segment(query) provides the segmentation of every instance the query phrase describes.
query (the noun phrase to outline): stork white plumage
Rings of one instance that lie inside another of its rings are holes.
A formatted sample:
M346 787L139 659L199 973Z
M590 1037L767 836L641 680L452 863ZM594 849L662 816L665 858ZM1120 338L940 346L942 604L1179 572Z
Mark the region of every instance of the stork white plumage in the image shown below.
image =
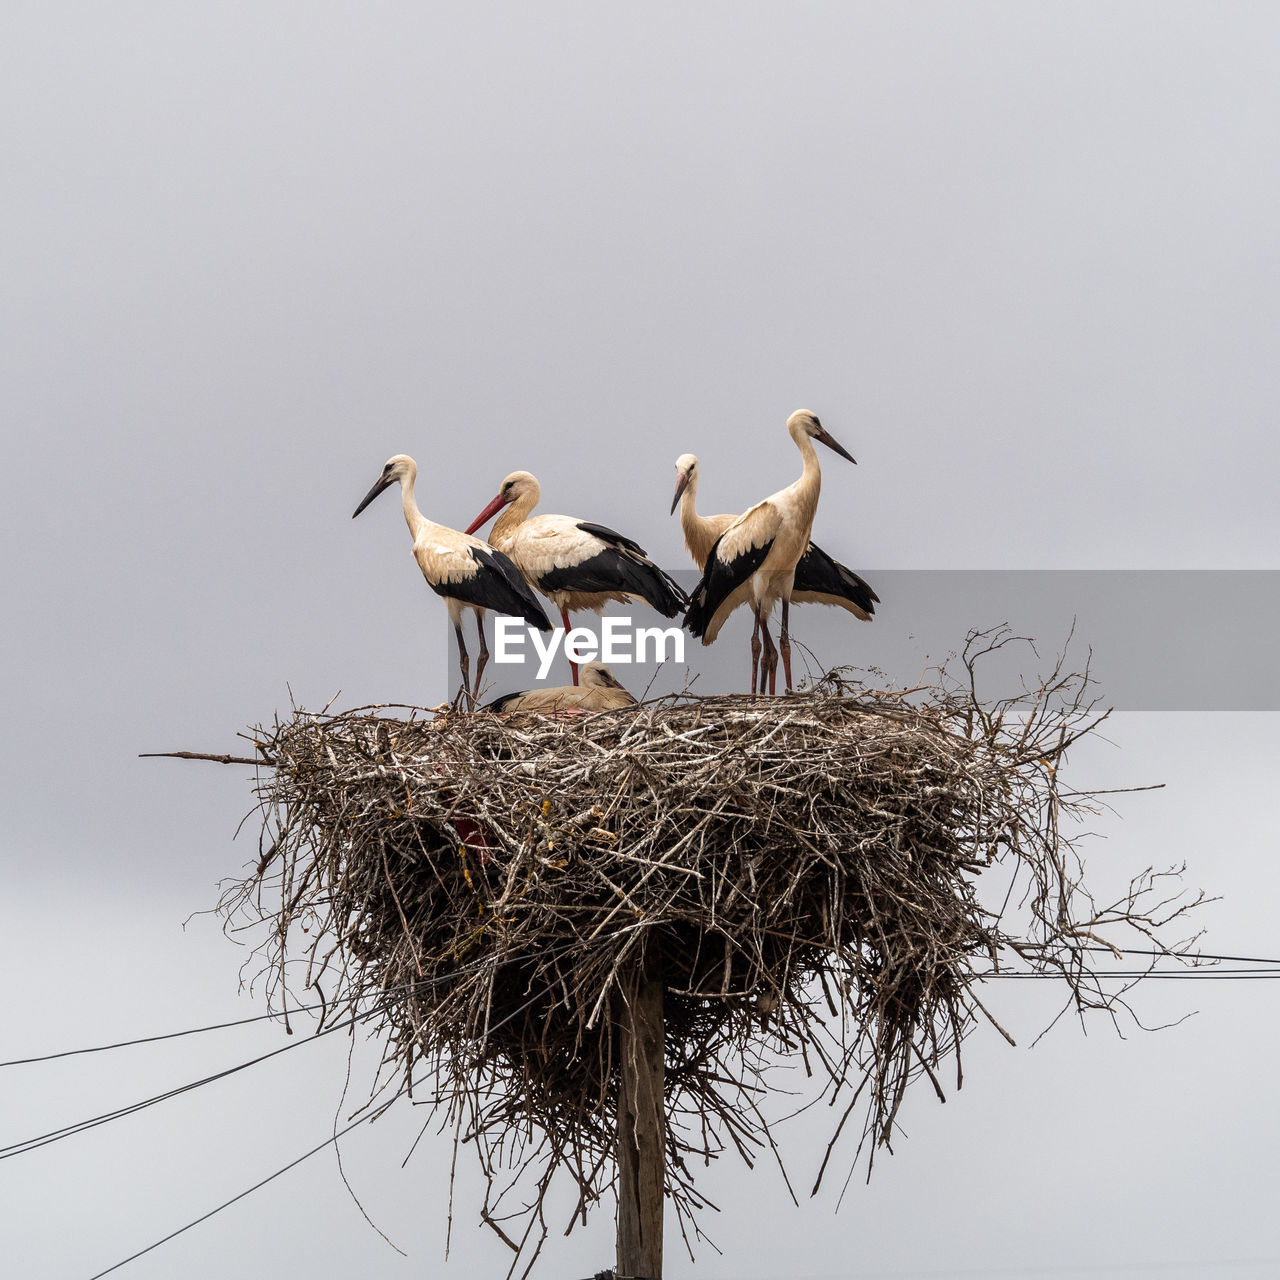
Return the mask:
M642 546L606 526L555 513L530 516L540 497L540 484L530 472L518 471L505 477L498 493L469 526L466 533L473 533L501 510L490 533L489 544L509 556L530 584L548 598L559 609L566 634L570 629L569 612L585 609L600 613L608 602L643 601L668 618L678 616L689 602L682 589L648 558ZM578 667L570 660L574 685L578 683Z
M472 705L478 695L481 678L489 656L484 631L484 613L488 609L521 618L543 632L553 629L548 617L514 564L507 557L483 541L426 519L417 506L414 491L418 466L408 455L396 455L387 461L380 476L353 513L353 520L383 491L398 481L401 488L403 513L413 540L413 554L430 588L444 598L456 634L463 691ZM475 612L480 645L474 691L468 687L469 659L461 626L464 609Z
M843 608L861 620L870 621L879 598L867 582L810 541L807 549L796 564L791 603L813 603ZM685 544L700 571L705 570L708 558L717 541L739 517L731 514L701 516L696 509L699 462L696 455L684 454L676 460L677 484L671 508L673 514L678 503ZM730 613L753 598L750 578L740 584L718 608L706 630L704 644L712 643ZM761 645L758 619L753 619L751 690L755 691Z
M545 714L564 711L605 711L637 706L637 701L620 683L604 663L591 662L582 665L579 685L544 687L505 695L489 703L486 709L504 713L531 712Z
M793 593L796 567L810 545L810 535L821 489L821 472L813 440L818 440L849 461L857 461L828 433L814 413L799 409L788 418L787 430L803 457L802 476L731 521L709 552L702 578L692 595L683 625L708 645L739 600L734 595L746 583L764 653L757 654L757 637L753 631L753 692L757 665L762 693L767 680L769 693L775 693L777 658L782 653L786 691L791 691L789 608ZM774 604L781 602L780 644L776 649L766 625Z

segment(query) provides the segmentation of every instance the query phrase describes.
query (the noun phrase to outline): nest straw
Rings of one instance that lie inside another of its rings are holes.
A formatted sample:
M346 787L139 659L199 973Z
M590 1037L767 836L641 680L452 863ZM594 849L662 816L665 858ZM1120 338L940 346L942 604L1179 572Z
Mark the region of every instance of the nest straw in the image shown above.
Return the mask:
M909 1082L926 1077L941 1096L943 1069L967 1033L988 1015L977 991L982 977L1012 960L1063 976L1078 1009L1115 1009L1087 965L1087 949L1128 927L1167 951L1163 931L1191 907L1155 873L1142 873L1119 901L1100 908L1083 883L1081 864L1063 825L1098 808L1092 795L1062 789L1058 775L1068 747L1100 723L1088 675L1062 669L1012 699L984 705L976 694L975 664L1011 636L973 636L952 676L914 691L872 691L841 671L796 697L672 697L598 716L508 717L484 713L295 715L253 735L272 767L258 783L265 824L260 864L222 899L229 924L266 926L258 952L280 996L285 987L323 993L330 1019L375 1002L387 1076L432 1084L432 1105L476 1150L490 1187L481 1215L517 1251L545 1237L544 1195L558 1170L571 1174L581 1220L613 1181L619 1012L627 975L642 965L665 981L667 1190L687 1237L705 1203L694 1187L693 1163L734 1148L749 1162L776 1148L765 1098L768 1061L796 1053L843 1105L822 1170L851 1115L860 1151L888 1143ZM524 1218L519 1240L501 1224Z

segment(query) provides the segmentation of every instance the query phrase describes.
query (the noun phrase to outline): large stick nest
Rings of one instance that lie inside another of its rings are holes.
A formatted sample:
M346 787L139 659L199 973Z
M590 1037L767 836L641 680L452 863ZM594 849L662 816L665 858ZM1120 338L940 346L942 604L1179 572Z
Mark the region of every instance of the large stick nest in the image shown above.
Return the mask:
M1097 723L1086 676L1056 672L1018 697L985 706L974 691L973 661L1003 638L972 643L956 679L907 693L870 691L834 674L796 697L686 697L593 716L507 717L485 713L296 715L254 735L273 767L258 785L265 816L262 863L223 899L228 916L271 926L259 953L296 999L321 991L331 1019L371 1008L387 1045L384 1066L398 1086L429 1077L435 1105L476 1145L491 1185L483 1217L501 1231L499 1170L533 1170L533 1195L518 1209L540 1223L550 1175L566 1168L577 1182L581 1215L614 1178L614 1114L619 1085L618 1025L629 985L641 970L665 981L668 1189L686 1227L702 1203L693 1185L691 1162L732 1145L748 1159L773 1142L759 1075L767 1052L801 1052L806 1067L848 1100L836 1135L856 1109L862 1138L887 1143L908 1082L925 1075L941 1094L940 1067L985 1012L977 981L1011 959L1062 974L1081 1007L1108 1004L1082 961L1106 925L1134 925L1149 936L1185 909L1159 893L1160 876L1140 875L1118 902L1100 908L1085 889L1063 819L1091 806L1091 797L1061 788L1058 771L1068 746ZM978 887L995 879L994 909L983 909Z

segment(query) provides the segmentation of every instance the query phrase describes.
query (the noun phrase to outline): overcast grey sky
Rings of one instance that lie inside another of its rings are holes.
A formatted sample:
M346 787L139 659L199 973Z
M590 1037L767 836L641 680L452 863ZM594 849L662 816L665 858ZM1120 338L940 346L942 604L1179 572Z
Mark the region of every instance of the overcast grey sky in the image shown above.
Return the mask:
M1264 3L666 4L10 4L0 19L0 332L5 718L0 744L5 1058L249 1015L261 1006L235 989L241 953L199 911L254 853L252 834L231 838L252 797L240 771L135 759L139 750L234 748L236 731L290 705L440 700L449 688L442 611L420 582L392 499L348 518L390 453L415 455L423 509L462 527L516 467L540 475L546 509L598 519L639 538L664 565L685 563L669 505L678 453L701 455L703 510L741 509L797 473L784 418L809 406L860 461L827 464L817 538L858 569L1276 568L1280 285L1280 9ZM1276 988L1247 983L1165 986L1143 998L1151 1022L1202 1012L1173 1031L1127 1038L1063 1026L1032 1052L975 1035L964 1090L942 1107L921 1096L870 1186L791 1208L776 1173L720 1163L705 1183L722 1210L695 1273L708 1279L981 1272L1259 1277L1276 1273ZM176 1103L0 1165L0 1257L31 1280L87 1276L198 1215L325 1138L344 1074L342 1046L322 1040ZM1192 883L1224 898L1204 914L1212 948L1275 955L1274 719L1263 715L1126 715L1072 764L1081 785L1168 782L1100 820L1102 878L1187 858ZM441 1260L448 1144L427 1139L401 1171L418 1118L394 1113L346 1143L348 1172L369 1213L410 1255L399 1258L362 1221L325 1154L122 1275L498 1275L505 1251L473 1223L474 1179L458 1196L453 1260ZM4 1072L0 1145L283 1044L274 1027ZM586 1276L612 1260L612 1223L604 1212L567 1241L552 1237L543 1275ZM1049 991L1030 985L994 994L1024 1045L1053 1014ZM825 629L824 661L864 661L868 644L853 625ZM823 1116L787 1146L798 1186L811 1181ZM905 638L916 624L886 594L877 633Z

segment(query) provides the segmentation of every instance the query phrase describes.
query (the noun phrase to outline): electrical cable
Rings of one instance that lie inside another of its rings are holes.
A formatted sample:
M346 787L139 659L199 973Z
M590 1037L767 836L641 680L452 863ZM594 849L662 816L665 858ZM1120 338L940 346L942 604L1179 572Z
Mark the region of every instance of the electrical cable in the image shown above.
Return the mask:
M1076 976L1082 979L1107 980L1111 979L1124 980L1207 981L1263 981L1280 979L1280 971L1244 969L1213 972L1158 972L1149 970L1115 971L1081 970ZM1018 971L992 972L975 975L980 980L1060 980L1068 976L1065 971L1053 970L1042 972L1028 972Z
M347 1029L382 1012L385 1006L380 1003L368 1010L355 1014L347 1020L321 1028L312 1035L286 1044L242 1063L145 1099L0 1148L0 1162L143 1110L229 1076L306 1044L313 1042L335 1031ZM379 994L410 988L427 988L452 981L484 965L485 961L477 961L449 973L387 989Z
M0 1068L36 1064L75 1056L92 1054L238 1027L262 1021L277 1020L294 1013L305 1013L327 1008L325 1004L317 1003L183 1030L0 1062ZM1278 967L1276 976L1280 976L1280 959L1196 953L1181 958L1198 962L1227 962ZM1133 978L1139 976L1160 977L1231 977L1252 972L1248 970L1219 971L1215 974L1160 974L1144 970L1140 972L1118 971L1094 976ZM1169 959L1169 953L1152 949L1118 948L1122 955L1143 955ZM995 973L982 976L1006 978L1021 977L1054 978L1062 976L1054 972L1045 974ZM1111 948L1102 946L1084 946L1077 950L1115 954ZM407 989L419 984L408 983L385 989L384 995ZM1259 970L1257 976L1267 976L1267 970Z
M134 1103L62 1127L0 1148L0 1161L6 1160L130 1115L227 1077L308 1043L312 1043L333 1032L348 1028L380 1011L380 1006L357 1015L341 1023L333 1024L302 1040L292 1042L247 1061Z
M342 1136L369 1120L370 1116L362 1116L303 1155L211 1210L126 1258L95 1274L90 1280L98 1280L134 1261L238 1202L339 1140Z
M320 1144L240 1193L141 1250L95 1274L89 1280L99 1280L219 1213L333 1144L350 1131L382 1114L407 1092L407 1085L388 1102L380 1105L376 1111L359 1117ZM524 1012L544 996L556 990L559 984L556 980L536 993L523 1004L487 1029L486 1035L498 1029ZM612 940L616 935L603 939L597 946Z
M95 1274L90 1280L99 1280L190 1229L206 1221L224 1209L228 1208L331 1145L360 1125L383 1113L408 1090L402 1089L387 1103L380 1106L376 1112L361 1116L323 1142L253 1185L204 1214L103 1271ZM1214 973L1185 972L1161 974L1148 971L1117 971L1107 974L1091 974L1090 976L1112 978L1146 978L1155 977L1175 979L1271 979L1280 978L1280 968L1221 971ZM295 1046L290 1045L240 1066L149 1100L112 1114L111 1119L117 1114L128 1114L145 1106L186 1091L199 1085L243 1069ZM553 982L489 1029L495 1030L521 1014L544 995L556 988ZM1061 979L1060 973L993 973L983 977L1018 979ZM381 1005L341 1023L324 1029L308 1039L316 1039L332 1030L344 1029L380 1011ZM1194 958L1198 960L1245 960L1240 957L1212 956L1200 954ZM1166 953L1121 948L1122 954L1144 954L1162 956ZM44 1145L44 1141L33 1140L27 1144L14 1144L22 1150L32 1149L38 1145ZM69 1132L77 1132L93 1125L86 1122L80 1126L69 1126L68 1131L57 1136L69 1136ZM0 1160L21 1152L12 1148L0 1148ZM1258 959L1253 962L1259 965L1280 965L1280 960ZM447 980L466 971L465 968L454 975L447 975L429 981L434 983ZM1085 950L1108 952L1109 948L1091 947ZM47 1137L46 1141L54 1141L56 1137ZM96 1123L106 1123L100 1118ZM128 1043L147 1042L143 1040ZM155 1037L161 1039L170 1037Z
M61 1051L42 1055L0 1062L0 1068L32 1064L157 1042L242 1026L262 1021L279 1019L294 1013L304 1013L326 1008L324 1004L318 1003L269 1013L167 1033L142 1037L101 1045Z

